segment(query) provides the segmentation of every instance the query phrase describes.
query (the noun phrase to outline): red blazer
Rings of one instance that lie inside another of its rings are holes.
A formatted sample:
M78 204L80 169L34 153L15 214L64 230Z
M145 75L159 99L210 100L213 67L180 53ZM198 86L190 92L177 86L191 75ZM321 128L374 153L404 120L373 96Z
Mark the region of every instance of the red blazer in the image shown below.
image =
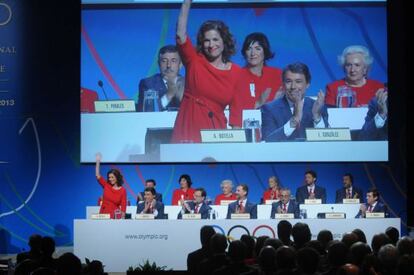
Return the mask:
M227 197L223 194L221 194L217 195L215 199L215 203L213 204L217 205L220 205L222 200L237 200L237 196L233 193L228 197Z
M194 194L195 190L191 188L190 188L185 192L181 189L175 189L173 193L172 200L172 205L178 205L178 202L183 194L184 200L193 200L194 198Z
M126 192L125 188L122 187L118 190L113 189L111 184L110 184L102 177L98 178L98 183L104 188L102 205L101 205L99 214L110 214L112 219L113 217L114 219L114 211L119 208L124 214L126 211L126 201L127 201L126 197Z

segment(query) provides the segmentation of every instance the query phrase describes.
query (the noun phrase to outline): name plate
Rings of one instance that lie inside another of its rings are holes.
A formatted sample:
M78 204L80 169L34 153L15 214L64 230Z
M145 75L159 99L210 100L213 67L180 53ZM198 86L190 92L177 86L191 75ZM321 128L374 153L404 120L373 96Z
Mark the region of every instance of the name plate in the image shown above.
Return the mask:
M276 213L275 215L275 219L294 219L294 214L292 213Z
M343 199L343 204L359 204L360 202L360 200L358 199Z
M318 204L322 204L322 200L320 199L305 199L304 204L313 205Z
M105 220L110 219L110 214L91 214L90 218L92 219L101 220Z
M227 206L231 203L237 201L235 200L221 200L220 205L225 206Z
M135 103L134 100L107 100L103 101L96 101L94 102L95 106L95 112L134 112L136 111L135 107Z
M270 205L273 203L276 203L280 201L278 200L265 200L265 204L267 205L271 204Z
M325 213L325 218L328 219L345 219L345 213L337 213L333 212L331 213Z
M350 129L348 128L306 128L306 140L309 141L350 141L351 139Z
M250 219L250 214L248 213L241 213L237 214L231 214L231 219Z
M151 220L155 219L155 215L153 214L136 214L135 219L142 220Z
M383 212L366 212L366 218L385 218L385 213Z
M201 139L202 143L224 143L228 142L235 143L247 142L245 130L243 129L225 129L217 130L203 129L200 131L201 135Z
M192 213L194 214L184 214L182 215L182 219L189 220L196 220L201 219L201 214L196 214Z

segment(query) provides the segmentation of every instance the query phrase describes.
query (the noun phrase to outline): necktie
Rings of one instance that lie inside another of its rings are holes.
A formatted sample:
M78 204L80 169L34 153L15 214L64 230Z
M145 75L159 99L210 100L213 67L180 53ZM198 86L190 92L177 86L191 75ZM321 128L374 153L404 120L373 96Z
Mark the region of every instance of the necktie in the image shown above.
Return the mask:
M352 198L352 193L350 189L348 189L348 193L347 198L350 198L348 199Z
M193 212L197 214L199 210L198 211L199 206L197 203L195 206L195 211Z
M370 205L368 209L368 212L372 212L372 205Z
M240 201L239 204L239 213L244 213L244 207L242 201Z
M313 190L312 186L309 190L309 196L312 195L313 195Z
M283 204L283 212L286 213L287 209L286 204Z

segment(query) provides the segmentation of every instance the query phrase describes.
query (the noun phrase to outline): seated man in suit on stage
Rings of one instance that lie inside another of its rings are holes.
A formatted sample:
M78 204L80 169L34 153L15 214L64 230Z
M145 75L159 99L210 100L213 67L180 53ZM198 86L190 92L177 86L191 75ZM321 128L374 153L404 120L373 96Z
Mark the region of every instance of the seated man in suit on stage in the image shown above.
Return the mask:
M153 179L147 179L145 182L145 187L151 187L155 189L156 183L157 182ZM137 204L141 201L145 200L144 199L144 192L139 192L137 198ZM156 200L160 202L162 202L162 194L157 192L156 191L155 198Z
M160 72L150 77L142 79L139 84L138 104L137 111L142 112L152 112L163 111L173 109L177 109L180 105L183 96L184 86L184 78L178 74L181 67L181 58L175 45L168 45L161 48L158 55L158 63ZM144 101L146 92L151 90L156 93L148 96L149 97L155 97L156 101L151 106L147 106Z
M154 214L156 220L157 219L164 219L164 203L160 202L155 199L156 192L154 188L152 187L146 187L144 191L144 201L138 203L137 208L137 214Z
M352 174L348 173L345 173L343 177L343 187L337 190L336 192L336 196L335 203L343 203L343 199L358 199L362 200L362 191L360 188L353 185L353 178Z
M324 104L324 95L322 91L318 92L316 100L304 96L310 84L311 76L308 67L302 63L294 63L288 65L283 71L282 76L283 84L283 88L285 92L284 96L280 98L263 105L261 109L262 115L262 137L266 142L270 142L292 140L305 138L305 128L325 128L329 126L328 121L328 115L327 110Z
M187 202L183 199L181 199L181 201L182 209L178 215L177 219L182 219L182 215L185 214L192 213L197 214L201 214L201 219L208 219L209 215L212 210L210 206L206 204L205 199L207 195L205 189L203 188L196 188L194 192L194 201Z
M380 195L377 189L373 188L367 192L366 197L367 202L362 204L361 203L360 209L357 215L356 214L356 218L364 218L366 217L366 213L384 213L384 216L388 218L389 214L385 205L380 202L379 201Z
M388 140L388 121L387 117L388 113L387 101L388 93L383 89L377 90L377 92L375 97L369 102L367 114L365 118L365 122L359 134L359 140Z
M296 192L296 203L301 204L305 203L305 199L321 199L323 204L326 203L326 192L325 188L316 185L317 175L315 171L310 170L305 172L305 177L304 179L305 185L298 188Z
M246 213L250 214L250 218L253 219L257 219L257 204L256 204L249 202L247 198L248 194L248 186L245 184L241 184L237 186L236 191L237 201L233 202L228 205L227 219L231 219L231 214L241 214Z
M279 202L272 203L271 214L271 218L274 219L276 213L283 214L289 213L294 214L294 218L299 218L299 205L296 204L296 202L290 199L291 195L291 193L290 189L286 188L282 188L280 191L280 198Z

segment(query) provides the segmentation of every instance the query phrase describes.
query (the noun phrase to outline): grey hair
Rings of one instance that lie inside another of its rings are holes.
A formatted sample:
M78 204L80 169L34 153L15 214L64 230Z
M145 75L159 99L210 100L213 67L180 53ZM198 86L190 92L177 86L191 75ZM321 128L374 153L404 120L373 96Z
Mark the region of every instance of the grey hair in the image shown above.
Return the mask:
M281 191L279 192L286 191L290 194L291 194L291 190L289 188L283 187L279 190Z
M220 185L220 187L222 187L226 184L229 184L233 190L233 184L232 180L226 179L225 181L224 179Z
M343 67L345 64L346 55L358 53L363 55L364 62L367 67L369 70L373 62L373 59L369 52L368 48L365 47L360 45L352 45L345 48L340 56L338 56L338 60L339 64Z

